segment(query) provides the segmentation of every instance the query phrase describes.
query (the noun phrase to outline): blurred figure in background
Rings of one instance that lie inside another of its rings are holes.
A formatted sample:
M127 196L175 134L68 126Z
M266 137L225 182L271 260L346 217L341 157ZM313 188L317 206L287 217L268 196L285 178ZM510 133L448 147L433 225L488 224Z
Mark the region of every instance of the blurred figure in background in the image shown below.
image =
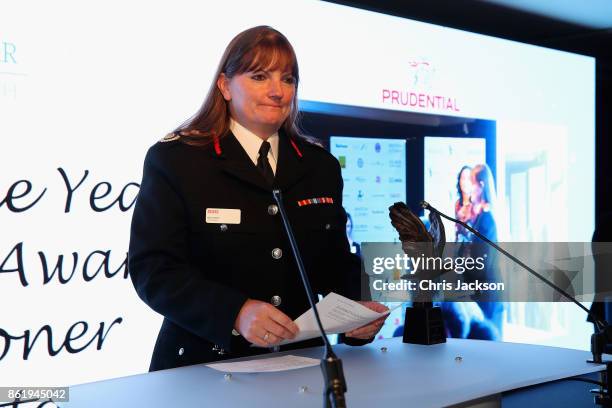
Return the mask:
M472 168L466 165L462 167L457 176L457 190L458 198L455 204L455 217L461 221L465 222L469 222L472 215L472 210L471 193L472 187L471 172ZM469 232L465 228L458 224L455 224L455 242L469 242Z
M496 222L494 215L496 196L494 179L490 168L485 164L480 164L473 167L471 174L472 188L471 192L472 214L469 224L487 238L495 243L498 239ZM484 322L480 327L470 331L469 337L493 340L501 340L504 306L503 302L495 302L495 296L485 296L477 293L474 297L483 314ZM470 234L473 245L471 256L476 257L486 257L486 266L480 273L466 273L466 281L473 281L477 280L491 282L498 282L502 280L499 273L498 256L497 252L476 236Z
M458 174L457 181L458 200L455 204L455 217L461 221L465 222L477 230L493 242L497 241L497 227L494 215L496 197L494 180L490 168L485 164L480 164L473 167L463 166ZM474 302L444 302L440 305L443 311L448 337L492 340L501 340L503 320L504 304L500 302L495 302L493 298L477 293L473 296ZM465 282L483 281L496 282L501 280L498 272L497 255L487 244L463 227L457 224L456 235L456 240L458 244L456 256L477 258L486 255L486 268L480 272L471 271L465 273L463 277Z
M472 186L470 194L471 196L472 216L468 223L491 241L497 241L497 227L494 216L495 203L496 199L495 186L492 173L489 167L485 164L479 164L472 169L470 177ZM471 242L483 242L478 237L472 236Z
M612 213L605 213L600 215L597 219L595 230L592 239L592 250L594 258L595 274L595 288L596 294L590 310L599 318L603 319L609 323L612 319L612 248L610 248L612 241ZM606 353L612 353L612 344L607 344ZM589 315L587 320L593 322Z

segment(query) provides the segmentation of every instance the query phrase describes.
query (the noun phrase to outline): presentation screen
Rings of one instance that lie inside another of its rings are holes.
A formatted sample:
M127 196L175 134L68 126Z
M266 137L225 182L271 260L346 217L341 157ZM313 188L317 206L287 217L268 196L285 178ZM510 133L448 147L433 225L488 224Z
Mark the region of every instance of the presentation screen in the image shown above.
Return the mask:
M486 140L482 138L440 137L425 137L424 144L424 199L444 213L452 216L455 212L455 205L459 199L458 194L460 179L462 171L468 171L477 164L486 164ZM457 228L455 224L443 218L443 223L445 227L447 241L453 242L457 240L456 233Z
M401 201L406 202L406 140L401 140L377 138L363 138L332 136L330 140L331 153L337 158L341 166L344 183L343 198L343 205L349 218L347 230L352 233L351 239L357 242L392 242L397 239L397 233L389 222L388 209L390 203Z
M404 200L414 208L426 196L442 208L452 209L452 189L461 159L469 165L482 161L482 148L495 176L506 238L523 241L590 241L594 224L595 59L319 1L299 0L288 3L279 0L208 2L181 0L172 2L110 1L95 3L58 0L51 2L9 2L3 5L0 32L0 319L0 385L64 386L147 372L161 318L138 298L128 275L126 263L131 217L141 180L144 156L148 148L195 113L202 103L227 43L240 31L258 25L271 25L287 36L296 50L300 68L299 101L305 133L318 138L344 164L345 204L354 221L355 242L367 239L393 239L386 212L391 203ZM506 308L507 340L555 345L551 338L562 338L566 346L589 349L586 318L570 304L544 305L530 311ZM401 315L390 318L391 324L401 323Z
M492 204L490 212L496 226L497 241L502 243L515 242L569 242L571 237L568 232L570 225L576 221L567 213L569 161L567 137L561 129L541 127L537 135L533 134L534 142L530 142L518 132L504 140L505 128L497 138L496 163L487 160L486 139L457 137L424 137L424 198L438 209L449 215L469 223L469 216L463 213L471 198L472 181L470 177L476 166L488 165L493 178ZM498 339L506 341L528 342L574 348L587 348L592 330L592 324L587 322L583 312L575 304L564 302L551 303L535 302L507 302L499 306ZM460 227L444 219L447 241L470 242L472 238ZM481 311L476 303L461 305L465 308L464 319L482 319ZM456 314L445 304L444 315L451 327ZM481 338L486 339L489 333L470 334L466 329L460 337ZM511 273L527 275L527 271L518 268ZM586 179L588 170L574 169Z

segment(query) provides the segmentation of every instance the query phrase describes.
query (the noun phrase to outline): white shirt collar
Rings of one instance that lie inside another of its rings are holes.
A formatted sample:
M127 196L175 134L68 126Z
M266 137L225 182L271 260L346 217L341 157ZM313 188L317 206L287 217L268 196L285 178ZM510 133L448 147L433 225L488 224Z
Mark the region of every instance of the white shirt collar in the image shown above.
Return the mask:
M262 139L233 119L230 118L229 128L241 145L253 163L256 164L258 158L259 150L263 141ZM274 173L276 173L278 155L279 137L278 132L276 132L267 139L271 146L268 156L268 160Z

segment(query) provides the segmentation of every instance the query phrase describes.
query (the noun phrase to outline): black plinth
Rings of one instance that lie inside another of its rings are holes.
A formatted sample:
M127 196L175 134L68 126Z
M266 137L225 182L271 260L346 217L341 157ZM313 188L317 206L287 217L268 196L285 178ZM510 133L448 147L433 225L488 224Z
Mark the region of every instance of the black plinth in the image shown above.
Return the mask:
M403 343L428 345L437 344L446 342L446 333L441 307L432 307L430 302L425 304L416 304L412 307L407 308L404 322Z

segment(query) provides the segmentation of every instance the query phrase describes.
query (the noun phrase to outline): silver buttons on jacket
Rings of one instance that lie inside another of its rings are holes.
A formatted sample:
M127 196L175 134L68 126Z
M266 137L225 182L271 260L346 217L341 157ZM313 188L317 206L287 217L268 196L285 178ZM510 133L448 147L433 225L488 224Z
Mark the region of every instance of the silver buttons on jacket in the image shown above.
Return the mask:
M179 356L182 356L184 353L184 348L180 347L182 348L179 348L178 353Z
M224 355L226 354L225 350L218 345L216 344L214 344L211 350L214 351L216 351L218 355Z
M223 232L227 231L228 230L228 226L225 224L221 224L220 227L220 231Z
M272 204L268 206L267 210L269 215L275 215L277 214L279 210L277 205L273 204Z
M282 300L281 296L275 295L271 297L271 304L274 306L279 306L281 304Z
M328 224L325 224L325 229L328 230L332 227L331 226L328 222Z
M273 258L278 260L279 259L282 257L282 250L279 248L274 248L271 253L271 254Z

